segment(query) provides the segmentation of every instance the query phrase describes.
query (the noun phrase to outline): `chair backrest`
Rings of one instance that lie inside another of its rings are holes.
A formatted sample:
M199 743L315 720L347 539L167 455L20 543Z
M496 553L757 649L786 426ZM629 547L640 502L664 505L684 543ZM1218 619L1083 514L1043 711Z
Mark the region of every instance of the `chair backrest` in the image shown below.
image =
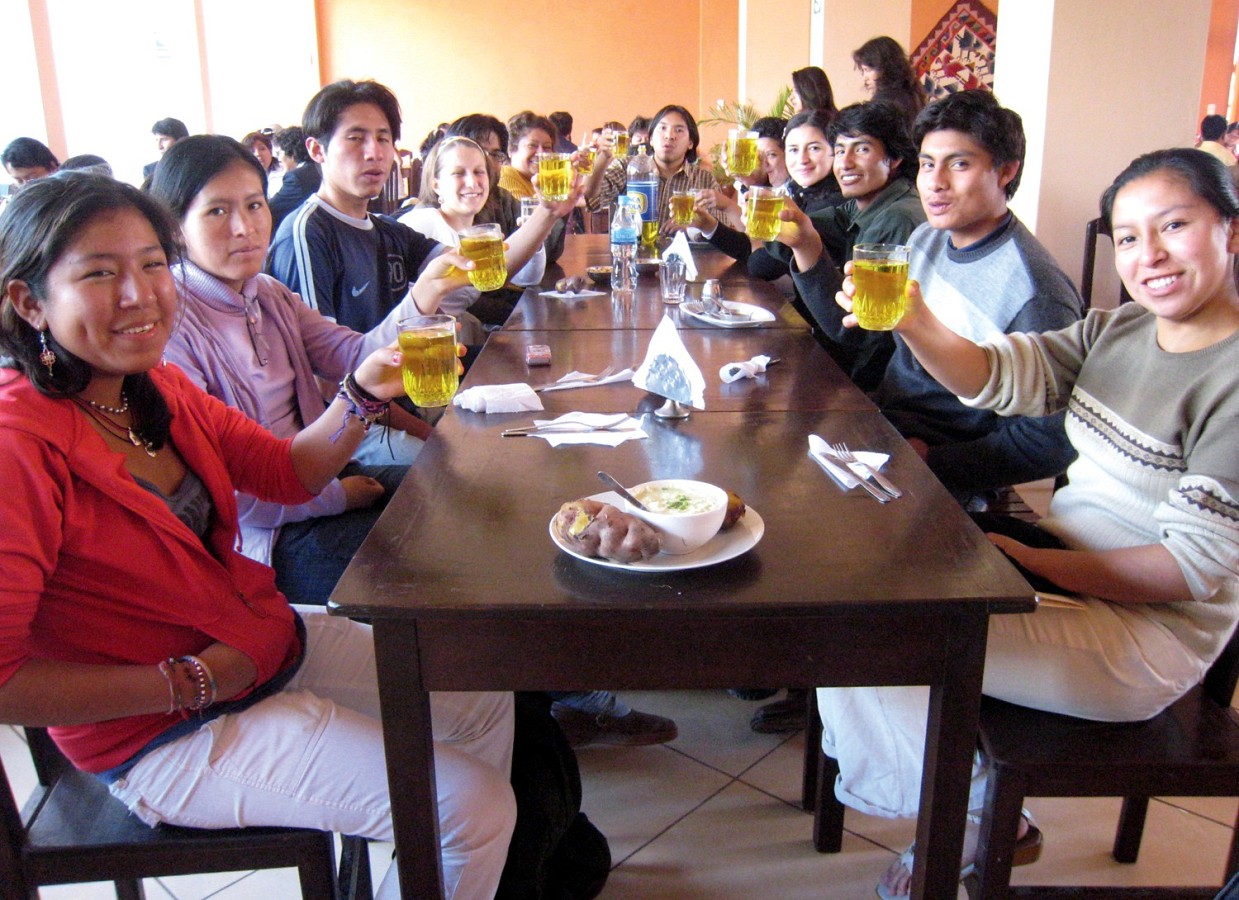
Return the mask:
M1112 232L1101 217L1086 222L1083 266L1080 284L1080 291L1086 311L1092 306L1092 298L1096 266L1096 249L1099 236L1103 235L1113 240ZM1119 304L1133 300L1125 288L1120 285Z

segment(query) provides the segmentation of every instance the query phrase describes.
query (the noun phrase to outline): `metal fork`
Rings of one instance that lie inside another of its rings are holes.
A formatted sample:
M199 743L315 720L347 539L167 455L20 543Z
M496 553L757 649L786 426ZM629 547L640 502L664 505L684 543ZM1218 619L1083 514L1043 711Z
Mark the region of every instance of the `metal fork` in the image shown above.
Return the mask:
M577 421L551 422L541 425L532 425L507 429L501 432L501 437L514 437L545 433L585 433L617 430L628 418L628 413L620 413L593 425Z
M832 448L839 458L849 465L853 470L873 479L893 498L900 498L903 492L899 489L876 469L861 460L853 454L844 442L832 444Z

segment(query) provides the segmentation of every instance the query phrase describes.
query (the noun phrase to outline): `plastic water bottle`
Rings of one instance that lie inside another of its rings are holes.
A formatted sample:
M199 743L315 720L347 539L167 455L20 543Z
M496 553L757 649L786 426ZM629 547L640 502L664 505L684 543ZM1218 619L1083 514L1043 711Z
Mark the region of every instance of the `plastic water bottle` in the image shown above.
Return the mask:
M641 243L653 244L657 238L659 217L658 194L659 183L657 170L653 159L642 146L636 155L630 156L626 170L627 196L638 198L642 222L641 235Z
M636 249L641 229L640 202L629 194L617 197L615 211L610 228L611 253L612 257L612 291L632 291L634 287Z

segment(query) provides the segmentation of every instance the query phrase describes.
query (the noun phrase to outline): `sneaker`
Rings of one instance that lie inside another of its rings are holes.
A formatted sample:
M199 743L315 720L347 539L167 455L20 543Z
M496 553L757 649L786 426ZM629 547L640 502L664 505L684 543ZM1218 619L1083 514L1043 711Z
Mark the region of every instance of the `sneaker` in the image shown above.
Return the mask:
M551 712L561 728L570 746L578 747L596 743L629 746L642 746L666 743L677 738L678 732L676 724L668 718L633 710L622 716L589 713L558 703L553 703Z
M789 733L804 729L806 723L807 693L806 689L789 689L785 698L760 707L750 720L750 729L756 733L770 734Z

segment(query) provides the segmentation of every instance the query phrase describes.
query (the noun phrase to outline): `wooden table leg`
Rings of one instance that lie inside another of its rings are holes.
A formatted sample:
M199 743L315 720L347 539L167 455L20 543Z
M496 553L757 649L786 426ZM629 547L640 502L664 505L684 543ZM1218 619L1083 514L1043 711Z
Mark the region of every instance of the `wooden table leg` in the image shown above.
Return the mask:
M917 838L917 848L911 895L915 898L954 897L958 891L959 863L962 851L972 767L976 744L987 632L987 616L957 615L948 644L944 649L944 676L942 682L931 688Z
M380 619L373 624L385 751L396 852L394 864L398 866L402 898L406 900L427 900L444 896L441 862L429 693L421 688L416 623Z

